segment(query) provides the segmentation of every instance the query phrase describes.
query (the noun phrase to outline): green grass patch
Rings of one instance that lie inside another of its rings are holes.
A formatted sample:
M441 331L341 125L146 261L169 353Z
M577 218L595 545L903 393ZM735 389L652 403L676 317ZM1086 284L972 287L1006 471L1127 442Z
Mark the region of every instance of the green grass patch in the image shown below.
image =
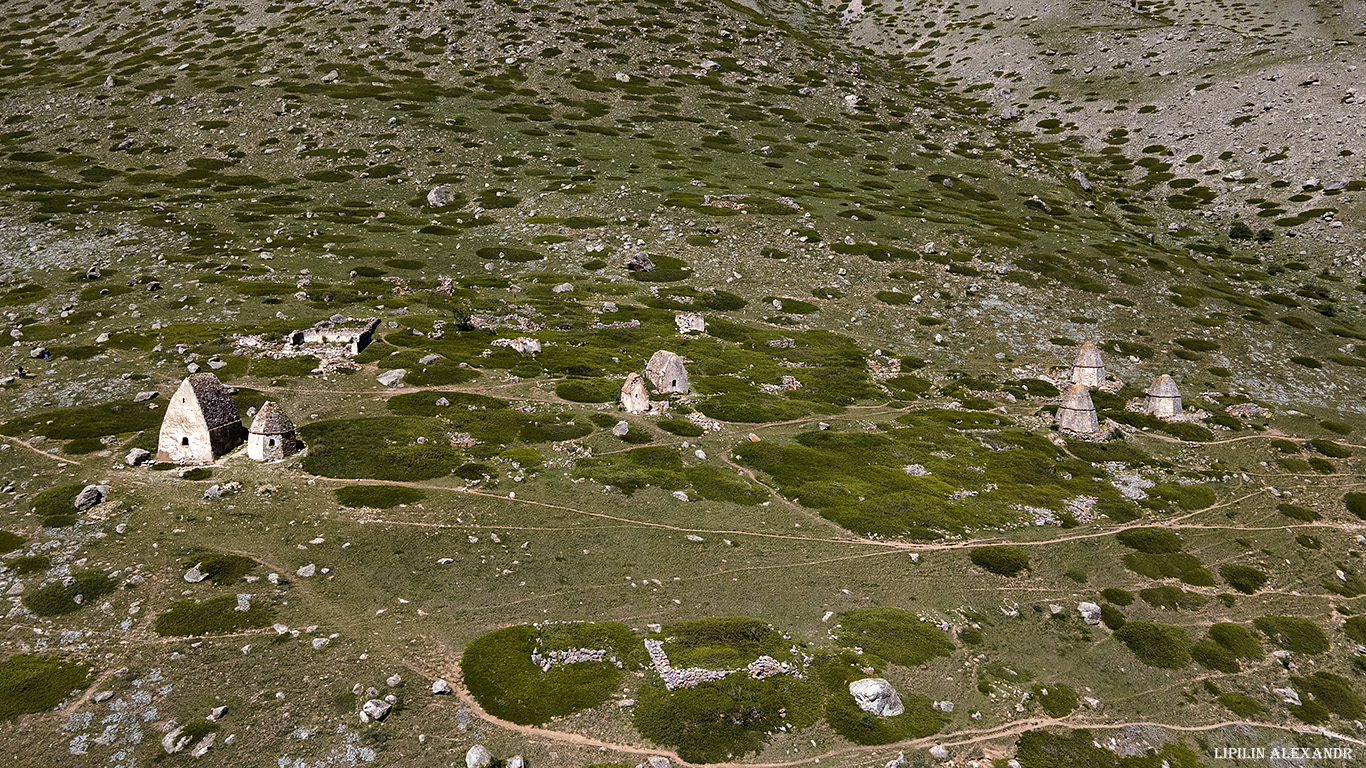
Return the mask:
M1219 695L1216 699L1217 703L1242 718L1253 718L1266 710L1265 706L1255 699L1244 694L1233 692L1227 692Z
M21 576L44 572L52 566L49 557L38 555L15 557L14 558L0 563L4 568L14 575Z
M71 575L72 583L65 586L63 582L50 583L23 597L22 604L36 615L45 617L69 614L89 604L95 603L98 599L115 591L117 583L102 571L88 570Z
M1344 504L1349 512L1361 519L1366 520L1366 493L1358 492L1352 492L1344 495L1343 500Z
M1304 677L1290 676L1291 684L1301 695L1302 699L1312 699L1330 712L1346 720L1358 719L1366 710L1362 698L1353 688L1348 679L1323 671L1319 671Z
M1315 439L1310 441L1310 445L1317 451L1322 454L1329 457L1342 459L1351 457L1353 453L1351 449L1344 446L1331 440L1323 439Z
M53 528L73 525L77 521L78 511L74 506L74 500L84 487L82 484L64 484L44 490L33 498L33 510L39 517L43 526Z
M1191 660L1191 649L1193 644L1184 629L1150 622L1130 621L1114 632L1115 637L1123 642L1136 657L1146 665L1166 669L1179 669L1187 665Z
M705 434L705 430L695 424L684 419L665 419L656 423L656 426L663 430L672 434L684 437L698 437Z
M154 628L158 635L180 637L229 634L266 626L272 622L274 613L270 608L255 603L245 612L236 611L237 599L234 594L227 594L201 601L190 599L175 601L155 619Z
M544 656L571 648L605 650L608 656L622 662L623 667L635 669L644 663L642 643L627 627L618 623L602 622L543 626L519 625L487 633L470 642L461 659L461 671L468 689L484 709L492 715L523 725L535 725L603 704L621 685L623 671L610 661L554 665L547 672L531 660L532 653L538 651Z
M258 565L256 561L246 556L208 552L193 555L182 559L181 566L185 571L197 565L200 571L216 586L227 586L235 583Z
M1283 649L1308 655L1319 655L1329 650L1330 644L1323 630L1315 623L1308 619L1290 616L1263 616L1254 620L1254 626L1266 635L1273 644Z
M1148 527L1129 529L1116 534L1116 539L1125 546L1147 554L1162 554L1179 552L1182 548L1183 542L1177 534L1165 529Z
M924 621L914 614L897 608L885 607L844 612L839 618L838 641L841 646L861 648L865 653L894 664L906 667L920 666L937 657L948 657L955 648L947 635L932 622Z
M305 424L300 429L300 435L310 449L302 464L305 471L326 477L385 480L424 480L444 476L458 463L459 455L450 444L440 423L430 419L394 416L336 420ZM419 393L435 400L434 392Z
M973 548L970 554L970 559L975 565L993 573L1010 577L1016 576L1029 568L1029 556L1024 550L1015 547L1005 546L988 546Z
M570 379L556 383L555 391L558 396L571 402L588 403L603 403L616 401L621 393L622 382L614 380L592 379Z
M26 538L7 531L0 531L0 554L4 554L20 548L27 542Z
M1255 567L1237 564L1227 563L1219 566L1219 574L1229 586L1244 594L1254 594L1265 586L1268 581L1268 575Z
M1060 718L1069 714L1077 708L1079 701L1077 693L1069 686L1059 683L1046 685L1034 685L1031 692L1035 701L1053 718Z
M158 429L165 412L163 408L149 408L147 403L118 402L98 405L56 409L6 421L0 428L0 433L12 436L34 433L53 439L72 440Z
M389 485L353 485L340 488L334 492L338 502L345 507L362 508L387 509L406 504L413 504L425 498L426 494L420 489Z
M21 715L51 710L77 690L83 689L90 684L91 667L83 663L67 661L40 654L20 654L8 657L0 666L0 721L12 720Z

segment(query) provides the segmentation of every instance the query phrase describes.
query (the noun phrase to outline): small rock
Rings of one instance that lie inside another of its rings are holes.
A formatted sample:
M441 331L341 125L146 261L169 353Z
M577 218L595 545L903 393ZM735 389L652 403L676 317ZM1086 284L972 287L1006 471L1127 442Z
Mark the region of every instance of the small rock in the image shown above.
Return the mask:
M131 449L125 458L125 463L129 466L140 466L150 460L152 454L147 450L139 448Z
M76 497L73 504L76 509L83 512L92 508L102 502L106 498L108 491L108 486L90 485L86 485Z
M369 718L378 721L382 721L390 712L392 705L380 699L370 699L362 706L362 713Z
M624 420L619 420L614 426L611 431L614 436L621 437L626 436L630 430L630 426L628 422Z
M1101 620L1101 610L1099 605L1088 602L1080 602L1078 605L1078 610L1086 624L1091 625L1098 625Z
M37 359L46 359L49 353L47 348L40 346L33 348L30 352L30 357Z
M391 687L394 687L400 685L402 681L401 675L395 674L386 679L386 684Z
M419 359L419 364L424 365L429 365L441 359L441 356L437 354L428 354Z
M437 186L430 190L427 196L427 200L430 205L434 207L443 207L452 203L455 198L455 190L449 185L442 184Z
M552 287L552 292L557 293L573 292L574 286L570 283L567 282L559 284Z
M406 369L399 368L385 371L377 377L377 381L382 385L386 387L393 388L400 386L403 378L407 373Z
M319 650L328 645L330 641L329 638L323 637L312 638L311 644L314 650Z
M930 755L935 759L941 761L947 761L949 758L949 752L943 745L934 745L929 751Z
M229 707L225 706L220 706L213 709L207 719L214 721L221 719L226 713Z
M651 768L670 768L670 762L666 757L658 756L648 758L648 763Z
M234 612L248 612L251 607L252 594L237 594L236 597L237 602L234 608Z
M685 491L680 490L670 493L674 498L680 501L685 502L689 501L689 498Z
M300 568L296 571L296 575L300 577L306 578L314 576L316 572L316 564L310 563Z
M443 679L438 679L432 683L431 690L433 694L440 695L448 695L452 693L452 689L448 682Z
M188 583L199 583L207 579L208 575L199 570L202 563L198 563L190 569L184 574L183 579Z
M492 755L483 745L475 745L470 747L465 756L465 761L467 768L488 768L492 763Z
M525 768L525 761L521 755L515 755L504 763L505 768Z

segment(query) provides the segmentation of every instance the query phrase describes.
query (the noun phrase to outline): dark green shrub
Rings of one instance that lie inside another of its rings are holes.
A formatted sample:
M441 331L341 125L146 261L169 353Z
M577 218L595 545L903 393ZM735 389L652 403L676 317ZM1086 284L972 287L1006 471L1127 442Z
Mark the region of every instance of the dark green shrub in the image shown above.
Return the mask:
M1319 422L1321 426L1327 430L1343 436L1349 435L1354 429L1351 424L1330 420L1323 420Z
M254 604L246 611L235 611L238 603L235 594L227 594L201 601L190 599L175 601L155 620L154 629L160 636L192 636L230 634L269 625L274 617L274 611L262 605Z
M1029 568L1029 556L1024 550L1015 547L1005 546L988 546L973 548L970 554L971 561L976 565L990 572L1009 577L1015 576Z
M1178 587L1168 585L1140 590L1139 595L1144 601L1157 608L1176 610L1184 609L1191 610L1196 610L1204 606L1209 601L1205 597L1197 593L1186 591Z
M62 527L74 525L78 517L78 512L74 506L75 497L80 493L84 486L80 484L66 484L52 487L41 492L33 498L33 511L39 516L44 527Z
M1151 497L1157 498L1174 504L1184 510L1191 511L1212 506L1216 500L1216 495L1210 488L1199 485L1182 485L1178 483L1163 483L1155 486L1148 491Z
M1206 668L1231 674L1235 674L1241 671L1241 666L1236 658L1225 648L1217 643L1210 640L1201 640L1193 645L1190 652L1193 660Z
M1179 669L1187 665L1191 660L1190 652L1193 644L1184 629L1149 622L1129 621L1114 633L1116 638L1120 639L1140 661L1150 666L1169 669Z
M1134 594L1121 588L1108 588L1101 591L1102 598L1109 602L1119 606L1127 606L1133 603L1136 599Z
M1226 649L1235 657L1241 659L1258 659L1264 657L1264 651L1259 641L1251 631L1239 624L1228 622L1221 622L1211 626L1208 632L1209 639Z
M1279 503L1277 507L1278 512L1288 517L1306 522L1313 522L1322 518L1317 512L1294 504L1286 503Z
M1268 581L1268 575L1254 567L1235 564L1224 564L1219 567L1219 574L1229 586L1245 594L1253 594L1260 590Z
M1352 492L1344 495L1343 501L1348 511L1361 519L1366 520L1366 493L1358 492Z
M1188 422L1162 421L1158 426L1159 430L1186 442L1208 442L1214 440L1214 434L1208 429L1200 425Z
M1290 440L1282 439L1277 438L1270 441L1270 445L1278 450L1278 452L1286 454L1293 454L1301 452L1302 448L1301 444Z
M1360 644L1366 644L1366 616L1354 616L1347 619L1344 624L1343 629L1348 638Z
M64 661L50 656L34 654L13 655L0 664L0 721L12 720L20 715L41 712L52 709L77 690L85 688L90 682L90 666L83 663Z
M1320 453L1326 456L1334 458L1350 458L1353 454L1351 449L1333 441L1325 439L1315 439L1310 441L1311 446Z
M249 557L237 555L206 552L181 559L181 567L186 570L197 565L201 573L205 574L214 585L225 586L235 583L259 564Z
M632 722L642 735L654 742L673 747L683 761L699 764L721 762L761 750L772 732L781 725L802 726L819 717L820 693L810 682L780 674L763 680L753 680L745 672L738 672L720 681L705 682L693 687L669 691L657 681L639 689Z
M300 433L309 450L303 464L305 471L326 477L386 480L426 480L447 475L460 456L449 443L440 424L426 419L398 417L376 417L327 421L302 425Z
M838 642L843 647L859 647L867 653L892 663L907 667L919 666L937 657L949 656L955 649L948 636L933 623L922 620L916 615L900 609L887 607L849 611L839 616Z
M1307 462L1310 468L1321 474L1334 474L1337 470L1335 465L1327 459L1320 457L1311 457Z
M419 489L390 485L352 485L337 489L335 493L338 503L344 506L354 508L365 508L386 509L405 504L413 504L425 498L425 492Z
M60 582L51 583L23 597L23 605L39 616L51 616L62 615L73 612L112 592L117 588L117 584L103 572L93 570L74 573L72 585L65 586ZM80 596L80 603L75 599Z
M881 717L862 711L848 691L846 682L841 690L832 691L825 709L826 722L842 737L858 745L876 745L892 743L910 738L924 738L940 731L947 718L934 710L930 701L923 696L902 696L905 713L891 717Z
M1114 753L1095 745L1095 738L1089 730L1079 729L1064 735L1041 730L1032 730L1022 733L1017 743L1016 758L1023 768L1116 768L1118 761Z
M0 433L11 435L30 433L41 434L51 439L70 440L85 438L98 438L110 435L157 429L164 415L163 409L150 409L146 403L121 402L90 406L57 409L9 420L0 426Z
M0 531L0 555L13 551L20 548L26 543L27 539L16 534L6 531ZM10 560L9 567L13 568L13 561Z
M706 432L702 428L684 419L668 419L657 422L656 426L665 431L679 436L688 437L696 437L701 436Z
M1321 628L1310 620L1298 617L1286 616L1264 616L1253 620L1256 628L1266 634L1272 643L1283 649L1308 655L1316 655L1324 653L1330 648L1329 641Z
M193 481L200 481L209 479L213 473L211 468L205 467L198 467L184 471L180 476L183 480Z
M484 709L492 715L525 725L535 725L604 703L619 687L624 672L610 661L555 665L547 672L531 661L531 653L539 648L543 652L573 647L605 650L629 669L638 668L642 660L639 640L625 625L605 622L546 626L540 629L526 624L490 632L477 638L468 645L461 659L461 671L468 689Z
M620 395L622 384L617 380L594 379L567 379L556 384L555 391L558 396L571 402L590 403L602 403L616 401Z
M1291 676L1291 682L1295 689L1306 699L1311 698L1329 711L1346 720L1358 719L1366 710L1361 696L1355 692L1347 679L1324 671L1320 671L1305 677Z
M1149 527L1128 529L1117 534L1116 539L1125 546L1148 554L1159 554L1180 552L1183 542L1177 534L1169 530Z
M18 557L0 563L14 575L21 576L44 572L52 566L49 557L39 555Z
M1109 604L1100 605L1101 619L1105 626L1113 631L1118 629L1124 625L1127 620L1123 613L1117 608Z
M697 494L704 498L715 501L722 501L745 505L756 505L769 498L768 492L762 487L740 478L733 472L728 472L712 465L697 465L686 469L685 475Z
M1240 693L1230 692L1221 694L1217 698L1218 703L1240 717L1251 718L1265 711L1266 707L1255 699Z
M1067 685L1059 683L1044 685L1035 685L1032 690L1032 696L1049 715L1054 718L1061 718L1071 713L1078 706L1079 700L1075 691Z

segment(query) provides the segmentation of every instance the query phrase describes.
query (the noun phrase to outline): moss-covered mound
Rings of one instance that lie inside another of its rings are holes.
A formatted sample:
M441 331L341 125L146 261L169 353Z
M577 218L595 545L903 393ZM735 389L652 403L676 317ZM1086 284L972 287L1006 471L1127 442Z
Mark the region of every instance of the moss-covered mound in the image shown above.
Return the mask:
M586 622L570 624L521 625L494 631L481 636L468 645L461 659L461 670L467 687L483 708L492 715L523 725L535 725L602 704L620 687L624 669L637 669L646 661L640 640L624 625L609 622L597 623ZM605 650L605 660L564 663L561 653L570 649ZM538 666L532 654L543 660Z
M201 601L189 599L174 602L155 620L154 629L161 636L193 636L229 634L270 625L275 613L268 607L254 603L245 611L237 611L238 600L235 594L227 594Z
M0 664L0 720L11 720L20 715L45 711L53 708L74 691L89 685L91 668L87 664L67 661L43 655L24 654L10 657Z

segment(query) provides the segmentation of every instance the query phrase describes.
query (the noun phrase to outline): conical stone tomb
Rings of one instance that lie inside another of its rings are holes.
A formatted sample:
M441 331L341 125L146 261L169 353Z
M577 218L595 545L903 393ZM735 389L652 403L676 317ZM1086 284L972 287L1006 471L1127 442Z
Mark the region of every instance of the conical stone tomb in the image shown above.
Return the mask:
M1171 417L1179 415L1183 412L1183 405L1178 388L1171 376L1164 374L1157 377L1146 393L1145 408L1149 414L1161 418Z
M1099 419L1087 386L1081 383L1075 383L1068 388L1063 395L1057 413L1057 422L1062 429L1081 434L1093 434L1099 430Z
M1106 372L1101 355L1094 341L1087 341L1079 349L1074 361L1072 372L1072 382L1093 388L1099 387L1105 382Z

